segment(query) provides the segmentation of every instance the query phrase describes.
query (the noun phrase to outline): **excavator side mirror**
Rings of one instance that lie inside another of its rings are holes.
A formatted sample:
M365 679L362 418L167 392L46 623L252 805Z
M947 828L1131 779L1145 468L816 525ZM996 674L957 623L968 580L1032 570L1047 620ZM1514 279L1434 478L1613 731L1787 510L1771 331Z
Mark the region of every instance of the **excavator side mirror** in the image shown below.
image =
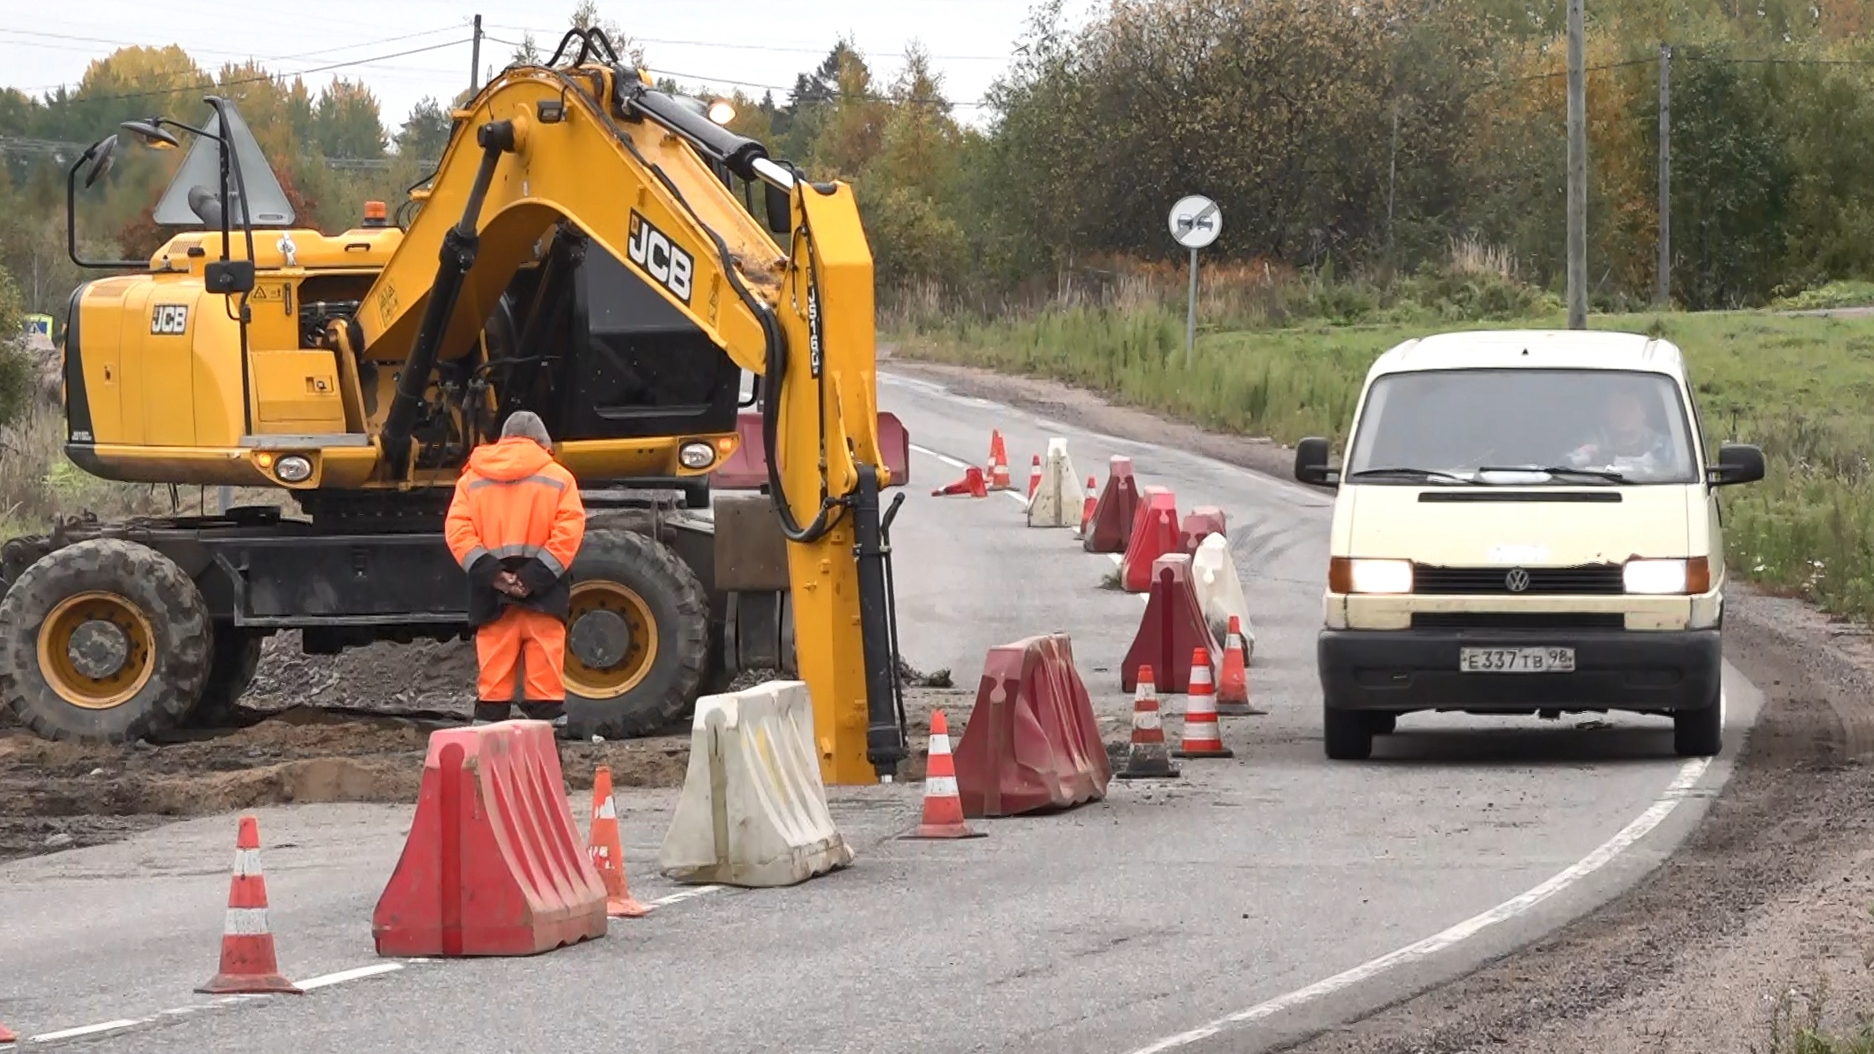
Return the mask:
M86 171L84 185L88 189L109 172L113 165L117 136L112 134L97 144L93 157Z
M791 201L787 191L772 184L764 183L767 220L770 231L776 234L785 235L791 232Z
M204 269L204 285L208 292L231 295L250 293L256 286L256 270L254 260L228 260L208 262Z

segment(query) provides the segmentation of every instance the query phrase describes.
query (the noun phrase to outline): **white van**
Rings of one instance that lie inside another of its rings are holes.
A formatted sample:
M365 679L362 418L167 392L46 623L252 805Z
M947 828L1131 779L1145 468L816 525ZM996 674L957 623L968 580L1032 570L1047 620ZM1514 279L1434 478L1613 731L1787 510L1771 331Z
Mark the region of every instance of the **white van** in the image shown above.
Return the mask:
M1368 758L1373 734L1392 733L1399 714L1428 710L1494 714L1631 711L1672 716L1678 754L1710 757L1722 746L1720 633L1725 570L1717 487L1762 479L1765 461L1758 447L1726 443L1708 466L1704 432L1679 348L1661 339L1601 331L1456 332L1407 341L1376 360L1356 409L1343 466L1330 469L1327 439L1303 439L1294 459L1297 480L1336 491L1324 620L1317 650L1329 758Z

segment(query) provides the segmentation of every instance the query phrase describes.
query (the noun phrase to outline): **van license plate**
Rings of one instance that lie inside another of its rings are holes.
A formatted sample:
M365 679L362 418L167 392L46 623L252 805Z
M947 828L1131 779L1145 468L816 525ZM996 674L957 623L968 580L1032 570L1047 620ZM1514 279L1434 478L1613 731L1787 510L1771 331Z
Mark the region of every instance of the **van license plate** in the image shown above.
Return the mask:
M1460 649L1460 671L1466 672L1513 673L1545 673L1572 672L1575 668L1574 648L1554 647L1465 647Z

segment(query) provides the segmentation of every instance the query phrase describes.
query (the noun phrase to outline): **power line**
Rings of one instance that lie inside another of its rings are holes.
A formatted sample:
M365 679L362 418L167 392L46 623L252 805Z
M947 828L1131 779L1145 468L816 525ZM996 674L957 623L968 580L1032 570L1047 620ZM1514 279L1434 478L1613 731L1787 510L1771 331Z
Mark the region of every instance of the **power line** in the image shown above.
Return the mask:
M178 42L173 45L190 55L214 55L268 62L291 62L359 48L377 46L462 29L461 25L448 25L390 37L328 47L282 56L257 55L251 52L206 48L191 48ZM124 47L153 47L153 45L87 36L8 28L0 30L0 35L12 35L82 41ZM16 89L28 95L71 86L68 81L55 84ZM61 50L88 51L93 49L70 48Z
M695 74L658 67L646 66L648 72L662 76L710 85L723 84L741 88L755 88L771 91L792 92L796 85L780 85ZM928 99L903 99L883 94L869 94L861 97L867 101L910 103L925 105L939 105L941 100ZM988 104L983 100L958 101L942 100L941 104L957 108L979 108ZM524 43L484 34L484 40L513 47L525 47ZM835 99L846 97L840 92L834 92L828 98Z
M359 66L470 43L470 38L462 38L442 43L359 59L337 62L305 69L174 88L104 95L86 95L77 101L110 101L157 97L211 89L215 90L289 77L302 77L309 74Z
M811 47L776 45L732 43L728 42L630 36L630 40L635 43L706 47L734 50L745 50L775 53L811 54L823 56L833 49L822 47ZM1013 55L932 55L925 56L935 60L952 61L1008 61ZM492 25L488 28L511 30L527 34L549 35L532 27L513 25ZM869 52L874 56L892 58L906 58L910 53L900 52Z

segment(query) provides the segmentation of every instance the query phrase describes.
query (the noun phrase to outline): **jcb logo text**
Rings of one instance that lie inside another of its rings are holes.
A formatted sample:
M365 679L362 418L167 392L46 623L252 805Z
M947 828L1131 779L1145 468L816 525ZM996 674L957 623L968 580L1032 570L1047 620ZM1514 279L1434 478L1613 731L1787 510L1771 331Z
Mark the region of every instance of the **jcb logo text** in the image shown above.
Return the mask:
M626 250L630 261L687 306L691 301L693 276L693 258L634 210L630 218L630 236Z
M152 314L150 333L154 335L178 335L187 332L188 306L179 304L159 304L154 306Z

